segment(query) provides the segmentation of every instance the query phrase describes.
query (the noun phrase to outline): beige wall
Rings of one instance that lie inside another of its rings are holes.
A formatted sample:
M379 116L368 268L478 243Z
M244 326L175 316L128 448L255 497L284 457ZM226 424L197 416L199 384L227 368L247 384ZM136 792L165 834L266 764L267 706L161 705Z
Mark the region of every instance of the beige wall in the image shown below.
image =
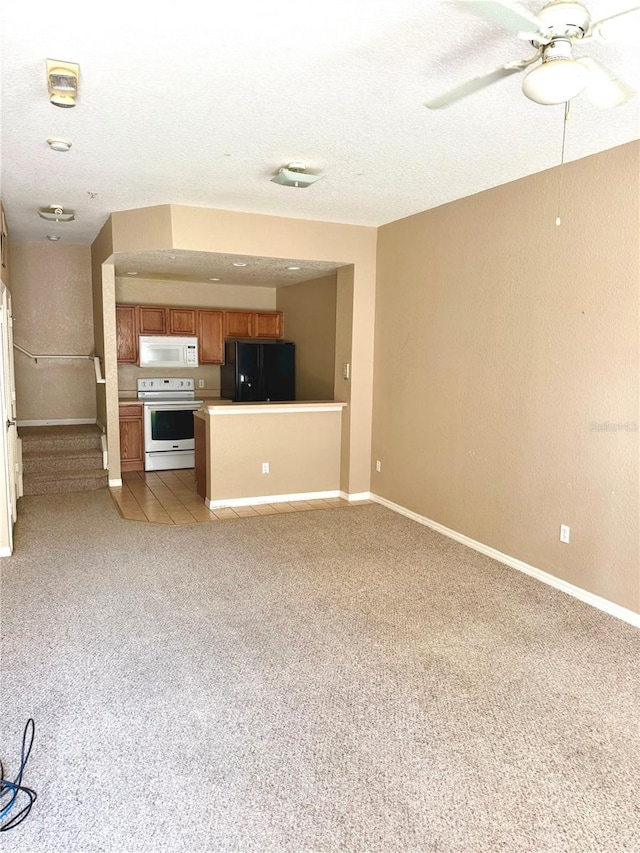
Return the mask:
M334 274L313 280L279 288L276 297L277 309L285 313L285 338L296 343L296 400L334 400L334 390L337 278Z
M94 350L90 249L86 246L57 243L12 242L12 289L15 343L35 354L67 354L92 355ZM40 360L36 362L16 350L15 360L17 407L18 420L96 419L95 375L93 362L85 360Z
M217 284L213 282L180 281L149 279L138 277L118 277L116 279L116 301L129 304L141 304L203 307L233 309L276 310L276 293L274 288L266 287Z
M639 204L640 145L634 143L565 165L561 200L562 226L555 226L560 174L554 169L385 226L379 231L372 461L380 458L383 471L372 474L372 491L415 512L632 610L640 611L638 406ZM571 544L559 543L559 524L571 526Z
M279 495L295 495L339 490L340 480L341 411L255 414L237 414L237 408L233 415L208 415L209 481L207 485L207 497L213 501L240 498L254 498ZM270 474L262 474L262 462L269 462Z

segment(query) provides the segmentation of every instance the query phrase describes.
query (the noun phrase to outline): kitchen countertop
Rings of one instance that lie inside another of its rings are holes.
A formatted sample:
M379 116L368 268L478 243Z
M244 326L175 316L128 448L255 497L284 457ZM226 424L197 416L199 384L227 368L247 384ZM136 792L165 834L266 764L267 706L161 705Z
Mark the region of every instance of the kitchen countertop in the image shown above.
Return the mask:
M346 402L332 401L292 401L252 402L234 403L228 400L218 400L211 403L206 403L197 411L201 414L217 415L222 414L232 414L236 415L247 414L258 414L281 413L335 411L341 410L347 406Z

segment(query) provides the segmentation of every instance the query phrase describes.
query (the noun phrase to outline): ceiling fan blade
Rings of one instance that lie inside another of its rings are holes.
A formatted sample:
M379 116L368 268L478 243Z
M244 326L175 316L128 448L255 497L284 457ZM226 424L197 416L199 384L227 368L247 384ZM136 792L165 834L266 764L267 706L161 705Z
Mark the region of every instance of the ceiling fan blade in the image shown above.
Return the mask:
M538 51L532 58L509 63L487 74L472 79L437 97L425 102L425 106L429 109L438 109L448 106L456 101L492 84L506 77L519 72L535 62L540 57L541 51Z
M637 38L638 34L637 30L640 23L640 6L635 6L596 22L591 25L590 34L597 39L603 41L625 41Z
M598 61L590 57L582 57L577 60L590 71L589 81L583 93L597 106L603 109L621 105L630 99L634 94L633 90L623 82L618 79L612 72Z
M529 36L541 34L542 23L537 17L518 4L507 0L455 0L456 5L472 13L486 21L499 25L504 29L518 35Z

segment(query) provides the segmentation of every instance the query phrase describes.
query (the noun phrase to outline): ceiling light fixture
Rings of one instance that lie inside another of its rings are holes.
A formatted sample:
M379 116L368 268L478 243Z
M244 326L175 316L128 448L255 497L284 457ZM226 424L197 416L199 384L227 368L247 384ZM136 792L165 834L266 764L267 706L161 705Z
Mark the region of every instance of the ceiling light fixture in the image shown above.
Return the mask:
M78 92L79 68L78 64L64 61L52 60L47 59L46 64L48 88L51 104L63 108L71 108L76 106L76 100Z
M280 168L277 175L270 179L271 181L281 185L299 188L305 188L309 186L322 178L322 176L306 173L306 165L301 162L295 161L290 163L285 167Z
M46 235L48 241L56 242L60 240L60 236L54 235Z
M235 267L246 267L248 263L244 262L234 262L231 264Z
M168 256L168 259L173 261L177 259L177 256L173 255L169 255L171 256Z
M221 279L217 277L213 277L208 279L210 280L208 281L217 282L221 280Z
M52 150L59 152L65 152L69 151L73 144L69 141L55 138L48 138L47 143Z
M551 105L565 103L571 100L584 90L589 80L589 71L582 63L572 58L571 43L569 39L557 38L543 49L542 64L535 67L526 75L522 83L522 90L527 97L537 103L544 105Z
M68 222L75 219L75 215L73 211L65 211L62 205L54 204L38 210L38 215L42 218L48 221L63 222Z
M293 266L287 266L286 269L291 271L295 271L303 269L299 266L291 265Z
M126 274L130 276L134 276L138 275L138 272L136 271L127 271L127 273Z

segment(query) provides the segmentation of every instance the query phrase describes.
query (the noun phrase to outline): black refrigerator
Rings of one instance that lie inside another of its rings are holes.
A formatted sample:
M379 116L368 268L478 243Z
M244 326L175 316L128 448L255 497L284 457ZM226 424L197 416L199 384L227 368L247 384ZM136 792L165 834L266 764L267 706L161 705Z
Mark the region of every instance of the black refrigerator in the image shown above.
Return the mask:
M295 401L295 343L288 341L260 341L226 340L225 345L225 362L221 367L221 397L238 402L283 401Z

